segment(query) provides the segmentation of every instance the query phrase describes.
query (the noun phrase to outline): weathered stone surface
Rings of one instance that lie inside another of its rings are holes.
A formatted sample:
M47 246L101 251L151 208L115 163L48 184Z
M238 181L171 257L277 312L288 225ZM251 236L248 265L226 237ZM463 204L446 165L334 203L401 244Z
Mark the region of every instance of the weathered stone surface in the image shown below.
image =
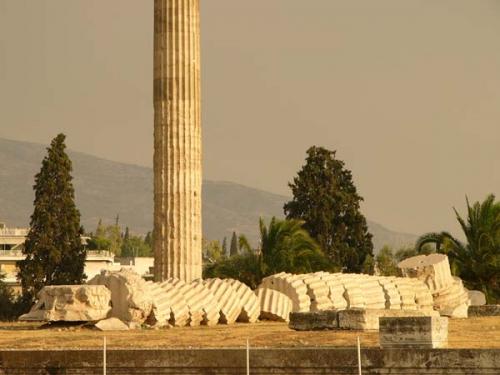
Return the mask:
M376 309L365 309L356 308L339 311L338 314L339 329L358 330L379 330L379 318L384 317L412 317L439 316L438 312L430 312L414 310L398 310Z
M242 312L243 307L242 302L237 297L236 291L232 285L231 280L214 278L215 279L210 279L204 280L204 284L213 294L217 300L220 307L220 318L219 323L226 324L234 324Z
M470 303L467 291L463 286L462 282L458 277L452 277L448 257L443 254L432 254L430 255L421 255L407 259L397 264L403 275L409 278L419 279L426 284L433 296L433 305L434 309L440 311L443 316L447 316L461 318L467 318L467 310Z
M471 317L483 317L496 316L500 316L500 305L484 305L482 306L469 306L468 309L468 316Z
M403 276L413 278L417 278L423 281L434 294L445 290L453 283L448 257L443 254L431 254L429 255L421 255L409 258L402 261L398 264L398 268L402 271Z
M259 288L256 292L258 299L259 299L261 312L260 318L264 320L280 321L284 322L288 322L290 313L293 308L293 303L291 299L285 294L273 289L267 288Z
M344 297L345 290L340 275L342 274L333 274L326 272L319 272L315 274L320 276L322 280L326 283L329 289L329 298L331 302L332 309L339 310L347 308L348 304Z
M203 303L202 307L204 312L202 324L209 326L213 326L218 324L220 316L221 307L217 299L213 293L204 285L202 280L195 280L190 284L192 288L196 290L196 293L203 299Z
M169 324L175 327L182 327L187 325L189 321L190 317L188 304L184 296L178 289L172 281L177 279L170 279L160 284L160 285L165 294L166 301L170 304L170 308L171 312L170 317Z
M202 178L201 147L200 50L199 1L187 1L155 0L154 7L154 182L155 281L160 282L172 278L176 278L189 282L202 277L202 258L201 245L202 235L201 214Z
M169 322L171 318L171 309L170 300L165 292L158 283L147 282L149 288L152 301L152 310L149 317L147 318L146 323L150 325L150 326L161 327L169 325Z
M280 273L264 278L259 288L264 288L272 289L284 294L290 298L292 302L292 311L297 312L306 312L310 311L311 303L307 287L300 275L294 275L286 273Z
M109 317L115 317L127 323L130 322L141 324L149 317L153 308L153 303L151 293L146 281L137 274L130 270L123 269L119 271L104 271L99 275L96 276L87 283L90 285L105 285L111 292L112 309Z
M302 312L295 312L290 314L290 318L289 327L294 330L301 331L312 331L317 330L338 329L338 312L334 310L324 310L326 311L310 312L306 313Z
M242 307L241 312L236 321L247 323L256 323L260 315L260 304L258 299L254 292L246 285L237 280L231 280L229 281L236 293L235 298L239 299L241 303Z
M399 310L401 309L402 303L400 294L395 284L390 277L381 277L377 279L379 283L382 287L384 292L385 300L385 309Z
M46 286L38 293L38 300L29 313L21 316L19 320L26 321L44 321L48 322L63 321L69 322L90 321L96 321L106 318L111 309L111 292L104 286L75 285L69 286Z
M94 325L98 330L103 331L124 331L129 330L129 326L117 318L110 318L108 319L102 320L98 322Z
M310 311L320 311L334 308L333 307L333 304L329 296L330 294L330 289L326 282L322 279L320 275L312 274L307 274L298 276L300 277L306 285L307 289L307 294L310 300Z
M470 305L473 306L479 306L486 305L486 297L484 293L480 291L474 290L469 290L468 292L468 296L470 301Z
M448 318L442 317L380 317L380 331L379 335L381 348L443 348L447 346L448 342Z

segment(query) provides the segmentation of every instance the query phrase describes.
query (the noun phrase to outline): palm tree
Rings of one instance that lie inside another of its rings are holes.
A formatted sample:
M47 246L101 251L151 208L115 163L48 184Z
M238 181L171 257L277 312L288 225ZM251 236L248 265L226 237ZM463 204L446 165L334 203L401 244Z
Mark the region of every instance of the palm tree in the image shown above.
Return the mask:
M465 235L466 241L465 243L457 239L447 232L429 233L422 236L417 240L416 249L420 252L426 244L434 244L437 252L443 253L449 256L452 273L462 278L468 288L482 290L490 303L500 299L500 287L498 283L500 274L500 202L495 202L495 195L489 195L482 203L476 202L471 206L467 198L468 217L465 221L455 209L454 210L458 221Z
M273 217L267 226L262 218L259 222L260 234L260 249L253 251L248 245L244 246L248 251L206 266L204 270L204 277L235 278L255 289L260 283L264 277L280 272L299 273L307 273L322 270L331 270L332 266L315 241L302 226L303 222L296 220L279 220Z
M304 222L297 220L279 220L273 217L267 227L262 217L259 222L261 242L261 265L262 273L266 276L281 272L300 273L305 273L312 272L323 269L330 265L317 243L302 226Z

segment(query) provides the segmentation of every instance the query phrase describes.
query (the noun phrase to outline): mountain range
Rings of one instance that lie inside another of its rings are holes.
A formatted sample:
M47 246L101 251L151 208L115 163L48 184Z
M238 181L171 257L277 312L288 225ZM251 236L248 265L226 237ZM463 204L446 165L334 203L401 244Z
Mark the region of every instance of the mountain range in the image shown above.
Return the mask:
M150 168L110 161L79 152L67 151L73 162L73 171L76 201L82 215L82 223L87 231L93 231L101 218L104 223L113 223L118 214L121 226L129 226L132 233L143 234L151 230L153 225L153 170ZM230 182L204 180L203 186L203 234L206 239L221 239L231 236L233 231L246 234L252 244L258 244L258 218L283 217L283 205L290 198ZM4 222L9 226L27 226L32 210L34 176L39 170L41 161L45 155L45 145L9 140L0 138L0 222ZM369 221L369 228L374 236L374 243L376 251L386 244L396 248L414 243L416 236L392 231L377 223Z

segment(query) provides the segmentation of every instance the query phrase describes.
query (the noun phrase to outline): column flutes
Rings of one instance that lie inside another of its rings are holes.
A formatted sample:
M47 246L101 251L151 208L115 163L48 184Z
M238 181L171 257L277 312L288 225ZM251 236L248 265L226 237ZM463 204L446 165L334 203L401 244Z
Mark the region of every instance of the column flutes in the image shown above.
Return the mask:
M202 237L201 214L201 194L202 182L201 143L200 80L200 47L199 0L154 0L154 108L155 112L154 127L154 230L155 281L160 281L174 277L186 281L201 278L202 266L201 243Z

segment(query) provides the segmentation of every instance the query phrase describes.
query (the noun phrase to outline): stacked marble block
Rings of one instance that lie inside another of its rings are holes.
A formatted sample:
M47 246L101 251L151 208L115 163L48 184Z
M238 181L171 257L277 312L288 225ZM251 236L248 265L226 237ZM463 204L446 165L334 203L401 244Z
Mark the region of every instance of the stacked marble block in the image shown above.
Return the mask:
M161 283L147 282L132 271L122 270L118 272L105 271L88 282L92 285L105 285L111 292L112 309L108 317L118 318L132 327L144 324L157 327L172 326L176 327L205 325L212 326L220 323L225 324L232 324L238 322L254 323L258 320L260 313L260 304L256 294L247 286L236 280L228 279L224 280L218 279L197 280L187 283L178 279L170 279Z
M441 254L433 254L429 255L422 255L406 259L399 263L398 267L403 275L409 280L418 280L424 283L433 296L433 307L443 316L459 318L467 318L467 313L470 302L468 291L464 287L461 279L452 276L449 263L448 256Z
M369 276L368 275L319 272L310 274L296 275L285 273L281 273L265 278L256 292L260 300L262 318L271 318L275 320L289 321L289 312L314 312L330 310L364 310L368 311L387 310L421 311L433 314L433 301L431 293L421 280L406 278Z

